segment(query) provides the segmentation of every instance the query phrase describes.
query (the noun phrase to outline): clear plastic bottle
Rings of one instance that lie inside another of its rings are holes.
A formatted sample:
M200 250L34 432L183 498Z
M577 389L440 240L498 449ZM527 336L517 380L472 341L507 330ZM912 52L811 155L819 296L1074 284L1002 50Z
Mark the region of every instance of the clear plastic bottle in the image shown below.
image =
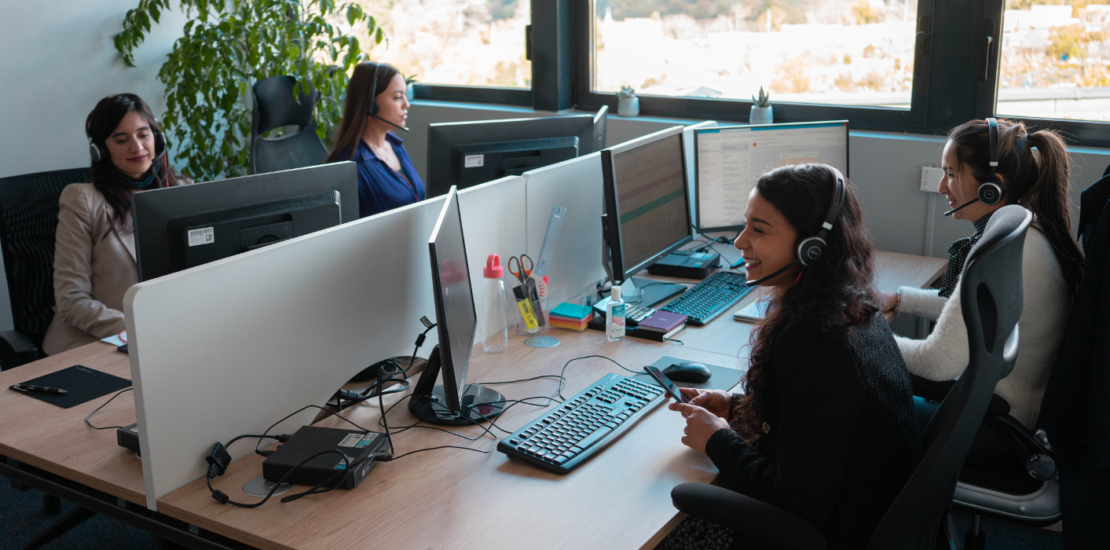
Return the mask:
M483 272L484 278L481 295L481 320L480 331L483 336L482 345L483 351L487 353L497 353L506 351L508 343L508 326L506 312L508 301L505 285L502 280L504 272L497 254L490 254Z
M606 305L606 337L609 342L616 342L621 340L625 337L626 317L626 308L625 303L621 299L621 288L614 285L611 290L611 299Z

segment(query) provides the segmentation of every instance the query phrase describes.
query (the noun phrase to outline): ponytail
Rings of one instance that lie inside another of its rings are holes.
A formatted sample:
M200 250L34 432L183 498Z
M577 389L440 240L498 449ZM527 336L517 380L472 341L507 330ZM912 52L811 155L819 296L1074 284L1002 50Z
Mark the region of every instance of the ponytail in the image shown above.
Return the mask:
M1061 266L1065 281L1072 295L1078 290L1083 268L1083 257L1077 244L1071 235L1070 202L1069 186L1070 178L1070 164L1065 143L1059 135L1050 130L1040 130L1028 136L1029 143L1039 152L1039 158L1034 158L1035 178L1029 189L1017 201L1035 215L1039 225L1052 246L1057 259Z

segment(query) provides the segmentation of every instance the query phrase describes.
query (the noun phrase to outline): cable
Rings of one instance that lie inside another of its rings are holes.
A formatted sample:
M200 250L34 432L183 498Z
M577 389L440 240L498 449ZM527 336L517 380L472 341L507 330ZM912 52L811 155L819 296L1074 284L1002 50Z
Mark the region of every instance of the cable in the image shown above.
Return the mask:
M133 386L119 391L103 404L98 407L88 415L85 418L85 423L89 426L96 430L117 429L124 429L127 427L121 426L112 426L98 427L92 424L90 420L93 415L94 415L110 403L117 397L123 393L133 390Z

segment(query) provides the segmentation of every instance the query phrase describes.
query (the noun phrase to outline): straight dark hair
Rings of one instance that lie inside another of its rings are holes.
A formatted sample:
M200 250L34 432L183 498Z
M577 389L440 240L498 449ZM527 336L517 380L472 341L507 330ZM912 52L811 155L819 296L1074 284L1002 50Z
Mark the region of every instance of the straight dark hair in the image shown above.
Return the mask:
M845 180L845 199L837 220L827 236L827 246L821 258L814 265L804 268L799 280L783 294L773 299L766 318L752 334L752 348L750 366L743 380L744 395L737 409L739 415L738 432L751 443L758 438L765 415L774 401L772 355L784 333L799 323L816 323L822 331L845 336L853 326L866 322L879 311L879 304L872 290L874 267L872 243L852 184ZM800 238L817 234L828 213L835 188L835 176L828 166L816 164L800 164L780 167L761 176L756 185L757 192L783 214Z
M387 90L392 80L399 72L395 67L383 63L365 62L357 65L348 83L344 113L334 147L325 162L333 162L343 160L353 160L368 122L371 100L370 87L375 86L372 94L374 98Z
M112 210L114 215L113 224L118 229L129 230L132 190L124 181L123 176L115 166L107 152L106 142L126 115L131 112L137 112L147 124L153 133L161 133L161 129L157 123L149 107L139 96L129 93L123 93L101 99L86 118L86 135L103 153L100 160L91 162L91 176L94 187L101 193ZM180 180L169 165L167 156L155 162L164 162L163 175L159 175L154 164L149 168L155 172L155 187L178 186Z
M989 167L990 155L989 128L986 120L972 120L951 130L947 138L953 143L958 163L971 169L973 176L980 182L994 180L994 173L1001 174L1006 203L1021 205L1032 212L1038 225L1048 240L1061 267L1066 284L1073 295L1078 289L1083 269L1083 257L1078 245L1071 235L1070 204L1070 163L1064 140L1052 130L1039 130L1030 134L1023 123L999 119L999 162L996 168Z

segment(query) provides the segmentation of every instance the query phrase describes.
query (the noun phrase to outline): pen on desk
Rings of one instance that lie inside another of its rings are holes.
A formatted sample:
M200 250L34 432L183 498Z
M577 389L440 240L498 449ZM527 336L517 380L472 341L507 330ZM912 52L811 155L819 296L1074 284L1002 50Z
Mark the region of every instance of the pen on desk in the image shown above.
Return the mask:
M49 387L24 384L15 384L10 388L18 391L29 392L34 392L50 394L64 395L68 392L63 389Z

